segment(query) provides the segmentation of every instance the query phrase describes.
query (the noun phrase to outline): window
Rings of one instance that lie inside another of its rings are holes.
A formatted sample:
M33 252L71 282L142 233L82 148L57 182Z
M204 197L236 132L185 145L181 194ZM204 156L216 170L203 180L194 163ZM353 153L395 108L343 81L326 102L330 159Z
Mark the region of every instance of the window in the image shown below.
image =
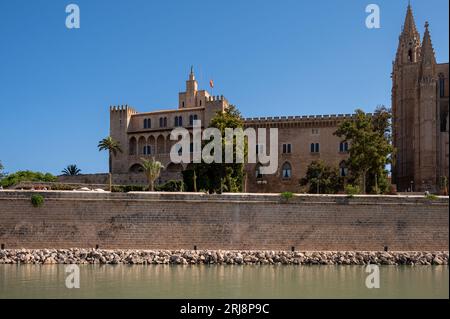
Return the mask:
M202 100L200 100L199 103L200 106L202 106Z
M320 129L315 128L313 129L312 130L312 135L318 135L320 131L318 130Z
M283 164L282 169L282 178L285 179L290 179L292 174L292 172L291 165L287 162Z
M190 125L192 126L194 121L198 119L198 115L196 114L192 114L194 115L190 115L189 118L189 125Z
M258 164L256 168L255 173L257 179L261 179L263 176L261 172L261 165Z
M164 120L161 116L159 120L159 125L160 127L164 127Z
M183 100L182 105L183 109L185 106L185 102Z
M441 98L445 96L445 79L443 74L440 74L439 77L439 93Z
M346 177L348 174L348 167L347 169L346 165L344 161L342 161L339 166L339 173L340 177Z
M342 153L347 153L349 148L348 147L348 142L341 142L339 148L339 152Z
M151 146L149 145L147 145L143 147L143 154L146 155L150 155L151 153Z
M167 127L167 117L164 117L164 122L163 120L164 124L163 122L163 127Z
M291 154L292 147L291 144L283 144L283 154Z
M182 116L175 116L174 126L177 127L183 126L182 125Z
M320 151L320 147L319 143L311 143L310 146L310 152L313 153L319 153Z
M144 129L151 128L151 119L144 119Z

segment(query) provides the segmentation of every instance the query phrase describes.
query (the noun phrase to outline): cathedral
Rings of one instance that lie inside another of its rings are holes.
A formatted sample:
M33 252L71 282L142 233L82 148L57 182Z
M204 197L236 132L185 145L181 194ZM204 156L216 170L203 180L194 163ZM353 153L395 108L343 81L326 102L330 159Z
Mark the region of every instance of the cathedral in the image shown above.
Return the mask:
M392 175L392 182L397 185L398 191L438 191L448 176L448 154L449 146L448 127L448 98L449 94L448 75L448 63L438 65L433 48L428 23L426 23L422 41L415 24L411 6L408 6L405 22L399 40L398 50L393 64L392 83L393 141L396 151L393 156ZM204 129L216 113L225 111L230 104L224 96L212 96L207 90L199 90L194 72L191 68L184 92L179 93L178 107L174 109L139 113L129 106L110 106L110 135L121 144L124 151L111 158L111 170L116 184L147 184L143 173L140 159L154 157L165 166L158 183L181 179L183 170L189 169L190 164L176 164L171 162L169 152L176 141L170 140L170 133L173 128L184 127L192 133L193 121L200 120ZM327 164L339 168L340 176L346 176L348 172L344 162L348 157L349 145L333 134L342 121L353 118L350 114L302 116L287 116L244 119L245 127L260 128L278 128L278 171L271 175L260 175L258 166L254 164L246 164L245 192L300 192L299 180L305 176L308 165L315 160L322 160Z
M392 177L393 182L399 191L412 191L421 192L425 191L436 192L443 188L448 179L449 171L449 63L437 63L429 29L429 22L426 23L422 40L415 23L412 9L409 4L400 38L397 51L393 65L392 78L393 143L396 150L393 156Z

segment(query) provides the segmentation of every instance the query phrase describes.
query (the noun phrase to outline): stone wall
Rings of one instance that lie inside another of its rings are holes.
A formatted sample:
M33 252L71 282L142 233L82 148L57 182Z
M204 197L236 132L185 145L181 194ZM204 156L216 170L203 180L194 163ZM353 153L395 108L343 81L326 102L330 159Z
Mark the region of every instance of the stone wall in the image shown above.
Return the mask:
M358 196L351 198L344 196L329 196L299 195L287 201L277 194L230 194L216 195L177 193L105 193L64 191L58 192L0 191L0 242L7 248L69 248L73 247L90 248L97 246L106 249L193 249L195 245L197 249L258 250L290 250L292 246L301 251L380 251L387 245L389 250L406 251L431 251L448 250L449 238L448 196L430 200L420 196L403 197L397 196ZM41 207L33 207L30 199L32 195L40 193L46 199Z

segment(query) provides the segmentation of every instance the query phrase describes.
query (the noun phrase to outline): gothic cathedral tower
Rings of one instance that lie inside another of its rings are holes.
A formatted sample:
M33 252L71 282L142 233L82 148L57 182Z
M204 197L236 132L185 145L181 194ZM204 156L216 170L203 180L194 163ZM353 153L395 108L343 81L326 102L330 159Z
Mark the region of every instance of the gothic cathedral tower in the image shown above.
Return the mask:
M448 180L448 124L445 124L446 128L442 129L442 122L448 121L448 64L437 65L431 40L428 21L425 25L425 30L422 43L416 27L411 6L408 5L406 17L402 32L399 38L399 43L395 60L393 65L392 80L393 143L396 149L393 166L393 180L399 191L427 191L437 192L440 188L441 181L445 175Z

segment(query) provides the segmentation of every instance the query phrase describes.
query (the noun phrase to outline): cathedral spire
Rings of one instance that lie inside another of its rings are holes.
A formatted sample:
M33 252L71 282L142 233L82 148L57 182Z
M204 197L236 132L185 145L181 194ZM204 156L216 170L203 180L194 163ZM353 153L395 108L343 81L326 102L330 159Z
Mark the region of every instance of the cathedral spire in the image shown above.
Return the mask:
M413 13L412 8L410 3L408 3L407 12L403 28L403 36L408 36L413 37L418 35L418 33L415 22Z
M429 24L427 21L425 24L425 30L421 50L422 64L430 65L431 64L435 64L436 62L434 50L432 44L431 38L429 30Z

